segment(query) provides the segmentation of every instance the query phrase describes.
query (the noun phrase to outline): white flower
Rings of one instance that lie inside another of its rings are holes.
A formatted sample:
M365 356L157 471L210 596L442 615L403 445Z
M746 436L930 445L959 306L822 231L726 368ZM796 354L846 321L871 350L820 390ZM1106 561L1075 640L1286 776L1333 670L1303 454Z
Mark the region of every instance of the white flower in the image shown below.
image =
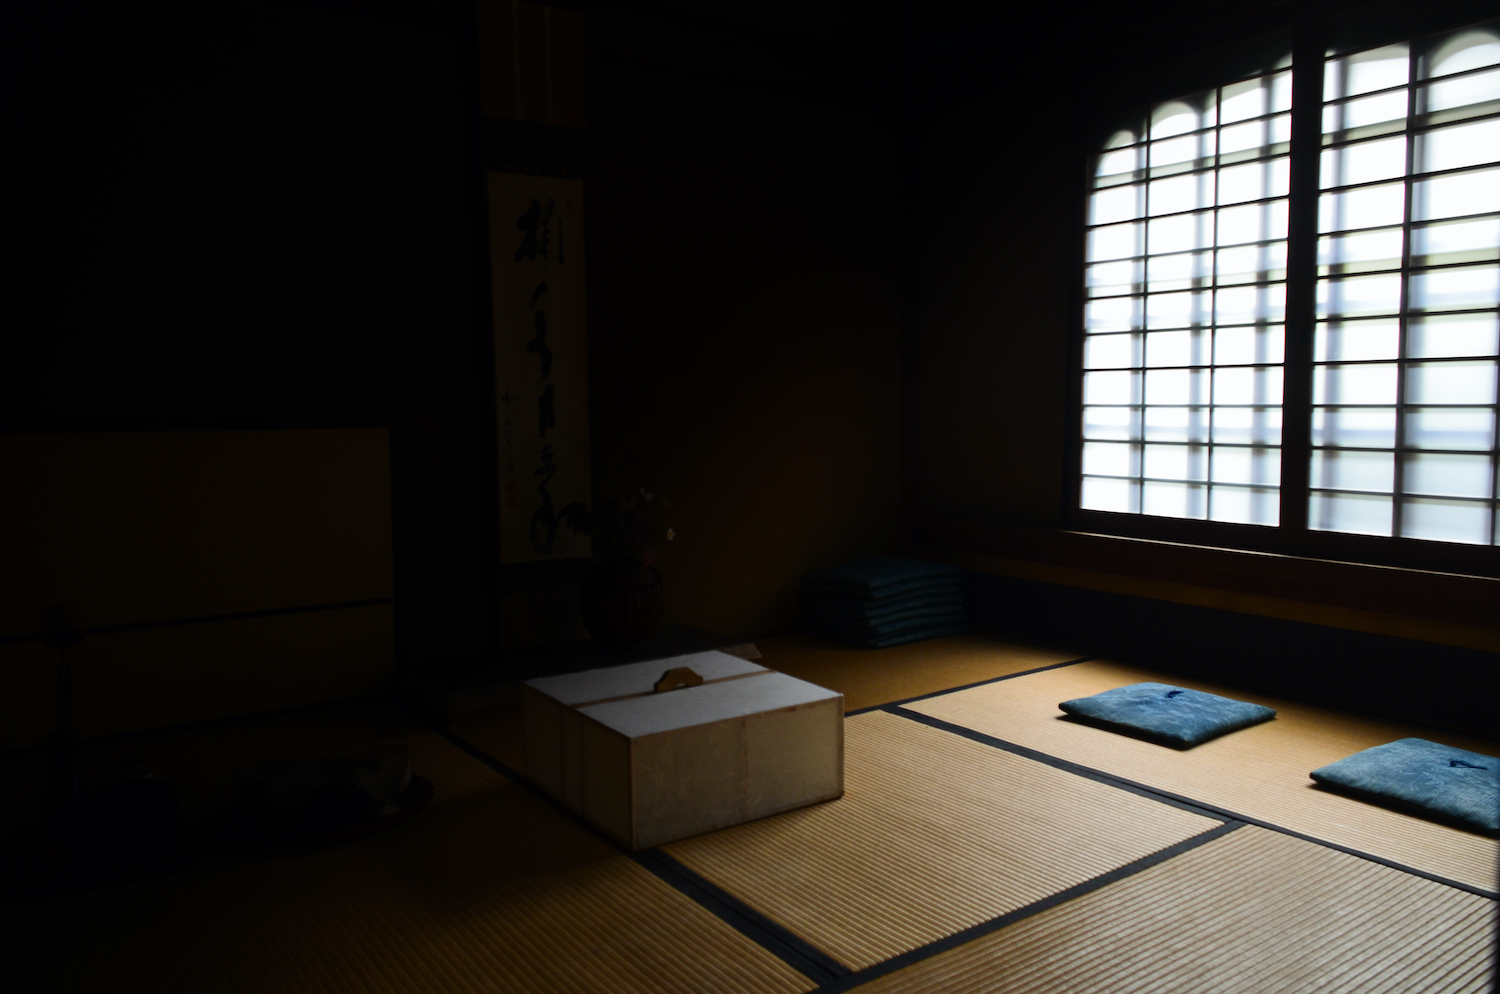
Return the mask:
M665 536L669 542L675 539L676 535L675 531L669 527L666 531Z

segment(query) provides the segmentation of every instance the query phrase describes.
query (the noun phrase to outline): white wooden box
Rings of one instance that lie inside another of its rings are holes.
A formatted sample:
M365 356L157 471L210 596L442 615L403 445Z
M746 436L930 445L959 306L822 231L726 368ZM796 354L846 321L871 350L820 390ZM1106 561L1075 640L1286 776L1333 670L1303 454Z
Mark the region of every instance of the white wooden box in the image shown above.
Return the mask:
M728 654L709 652L526 681L523 687L526 774L543 789L630 849L642 849L843 796L843 696ZM653 686L666 670L688 666L705 679L703 685L654 694Z

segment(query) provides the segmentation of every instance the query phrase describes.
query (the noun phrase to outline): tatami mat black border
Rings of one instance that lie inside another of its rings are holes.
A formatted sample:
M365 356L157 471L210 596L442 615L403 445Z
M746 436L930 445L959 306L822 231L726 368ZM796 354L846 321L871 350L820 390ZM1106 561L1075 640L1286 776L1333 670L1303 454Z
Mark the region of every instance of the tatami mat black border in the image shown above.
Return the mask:
M1098 656L1088 656L991 678L964 685L932 692L908 698L873 705L845 712L846 718L929 699L1033 674L1096 660L1102 658Z
M848 968L658 849L630 851L549 795L519 773L450 730L423 722L452 745L538 798L595 837L627 857L814 982L822 984L847 974Z
M1081 776L1123 789L1206 816L1249 824L1338 851L1492 900L1500 900L1500 892L1491 891L1365 852L1292 830L1282 826L1075 763L917 712L905 710L898 705L888 705L886 710L901 717L973 740Z
M851 974L849 968L676 860L662 850L653 849L630 854L635 861L689 897L820 985L826 985Z
M1242 822L1232 820L1221 825L1016 910L970 927L951 935L820 986L814 994L835 994L858 986L992 933L1017 922L1136 874L1198 847L1218 839L1243 826Z

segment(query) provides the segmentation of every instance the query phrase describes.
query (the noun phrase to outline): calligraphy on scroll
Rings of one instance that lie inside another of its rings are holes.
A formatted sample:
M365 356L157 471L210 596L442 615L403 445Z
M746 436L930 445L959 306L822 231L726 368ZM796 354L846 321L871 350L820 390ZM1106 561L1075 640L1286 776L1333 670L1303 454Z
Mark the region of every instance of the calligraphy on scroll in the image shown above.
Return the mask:
M488 175L500 483L501 564L510 564L589 555L588 539L559 526L558 511L573 501L591 502L589 464L587 348L585 316L582 181L494 172Z

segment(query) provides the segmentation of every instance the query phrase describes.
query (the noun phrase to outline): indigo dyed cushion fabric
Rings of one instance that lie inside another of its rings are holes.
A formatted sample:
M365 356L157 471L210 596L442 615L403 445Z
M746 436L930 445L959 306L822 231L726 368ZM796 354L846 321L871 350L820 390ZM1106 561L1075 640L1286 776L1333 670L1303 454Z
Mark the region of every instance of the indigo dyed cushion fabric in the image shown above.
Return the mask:
M960 568L949 564L887 556L883 556L859 561L822 571L807 578L807 583L812 586L825 585L867 592L886 591L898 585L945 579L955 583L961 572Z
M874 557L824 571L808 577L799 595L802 631L871 648L879 648L954 634L966 630L960 569L952 565L892 557Z
M1500 832L1500 759L1417 738L1405 738L1365 750L1311 772L1312 780L1355 792L1397 802L1483 830Z
M1109 725L1134 730L1164 743L1182 747L1192 746L1223 734L1265 721L1276 716L1274 709L1198 691L1155 682L1144 682L1110 690L1090 697L1063 702L1058 706L1068 714Z

